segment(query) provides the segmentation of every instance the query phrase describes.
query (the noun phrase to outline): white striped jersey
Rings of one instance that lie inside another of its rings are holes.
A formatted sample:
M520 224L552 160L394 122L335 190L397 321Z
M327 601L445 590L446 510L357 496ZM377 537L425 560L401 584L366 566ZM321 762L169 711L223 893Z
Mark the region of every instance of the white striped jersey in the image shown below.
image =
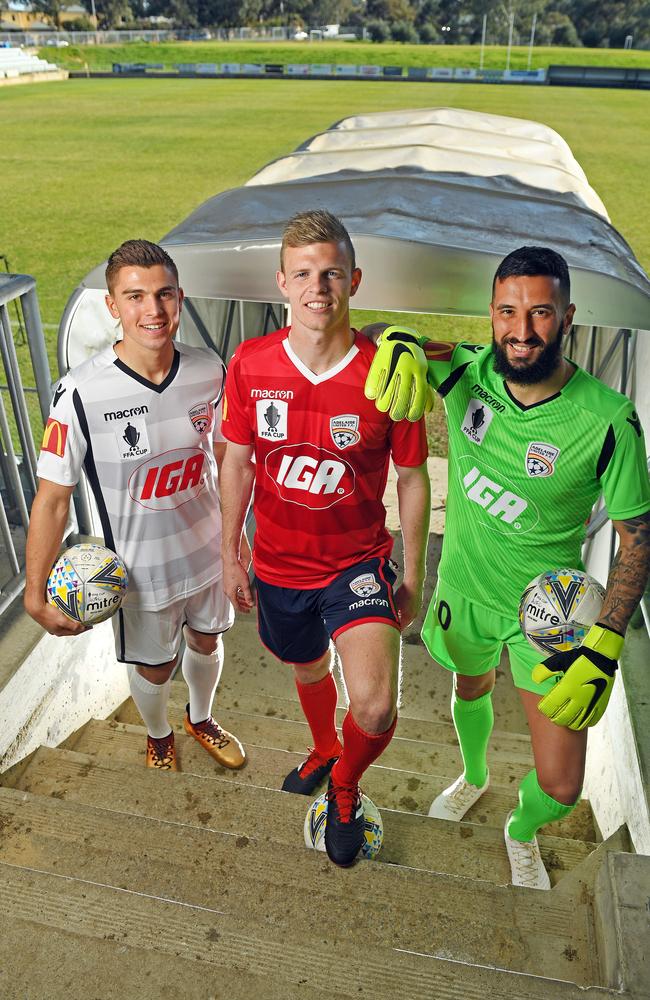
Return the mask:
M224 440L220 430L224 367L216 353L177 343L170 372L159 386L133 371L117 357L112 345L70 371L56 386L37 467L39 477L64 486L77 485L83 467L98 508L106 545L122 556L131 578L125 604L155 611L199 591L221 577L221 520L213 442Z

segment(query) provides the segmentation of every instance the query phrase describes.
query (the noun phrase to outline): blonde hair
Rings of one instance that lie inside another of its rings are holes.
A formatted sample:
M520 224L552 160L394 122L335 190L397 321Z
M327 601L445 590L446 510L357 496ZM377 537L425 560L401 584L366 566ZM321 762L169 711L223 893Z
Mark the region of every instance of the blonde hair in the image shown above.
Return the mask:
M287 247L293 248L302 247L317 243L343 243L349 254L352 268L356 268L355 253L349 233L343 224L336 216L325 210L312 210L294 215L286 225L283 233L280 256L280 268L284 273L284 255Z

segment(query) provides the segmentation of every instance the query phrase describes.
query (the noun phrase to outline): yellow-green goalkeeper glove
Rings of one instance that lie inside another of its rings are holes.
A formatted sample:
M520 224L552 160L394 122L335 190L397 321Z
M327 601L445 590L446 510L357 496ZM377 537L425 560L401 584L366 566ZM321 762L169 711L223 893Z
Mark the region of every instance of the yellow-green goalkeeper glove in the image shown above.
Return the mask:
M538 709L554 723L577 731L596 724L602 717L608 704L623 643L623 636L597 622L590 629L581 645L572 650L554 654L533 669L532 678L537 684L556 674L562 675L553 688L538 704Z
M377 340L377 350L367 377L364 390L367 398L376 400L376 408L382 412L388 412L392 420L399 421L405 418L411 421L418 421L425 412L430 411L433 405L433 391L427 380L427 360L421 345L426 342L426 338L420 338L413 329L391 326L384 330Z

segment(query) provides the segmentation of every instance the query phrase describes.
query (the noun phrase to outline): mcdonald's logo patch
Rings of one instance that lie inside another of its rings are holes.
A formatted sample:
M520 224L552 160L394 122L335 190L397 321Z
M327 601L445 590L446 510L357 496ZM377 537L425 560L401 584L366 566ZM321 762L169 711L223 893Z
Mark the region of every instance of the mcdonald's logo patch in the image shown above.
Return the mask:
M50 417L45 426L41 450L45 452L49 452L59 457L64 457L68 429L68 425Z

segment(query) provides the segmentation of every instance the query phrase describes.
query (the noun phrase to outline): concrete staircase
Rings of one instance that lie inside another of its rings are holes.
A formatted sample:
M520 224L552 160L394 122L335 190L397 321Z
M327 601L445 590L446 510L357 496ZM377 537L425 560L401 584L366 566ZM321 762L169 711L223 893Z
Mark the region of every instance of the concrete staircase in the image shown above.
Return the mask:
M289 1000L313 997L433 1000L571 1000L644 995L643 916L637 893L648 872L616 874L619 859L635 861L623 831L603 844L586 801L565 822L549 827L539 843L554 886L550 894L508 886L509 870L502 835L504 816L513 805L518 778L531 766L530 748L508 674L499 671L495 698L496 726L490 753L492 787L460 825L427 819L426 812L433 796L460 772L460 760L449 712L449 679L410 636L404 647L403 706L395 740L364 780L364 789L382 810L386 840L378 859L342 872L303 844L302 825L309 800L278 791L283 777L302 757L310 740L288 671L263 652L252 620L240 620L227 638L226 664L214 715L246 743L250 761L240 773L222 770L180 728L186 697L184 682L174 681L170 708L183 773L150 773L144 767L145 733L132 702L126 702L109 721L93 720L56 750L44 747L0 777L0 996L5 1000L186 998L190 1000ZM632 921L638 946L632 954L626 944Z

